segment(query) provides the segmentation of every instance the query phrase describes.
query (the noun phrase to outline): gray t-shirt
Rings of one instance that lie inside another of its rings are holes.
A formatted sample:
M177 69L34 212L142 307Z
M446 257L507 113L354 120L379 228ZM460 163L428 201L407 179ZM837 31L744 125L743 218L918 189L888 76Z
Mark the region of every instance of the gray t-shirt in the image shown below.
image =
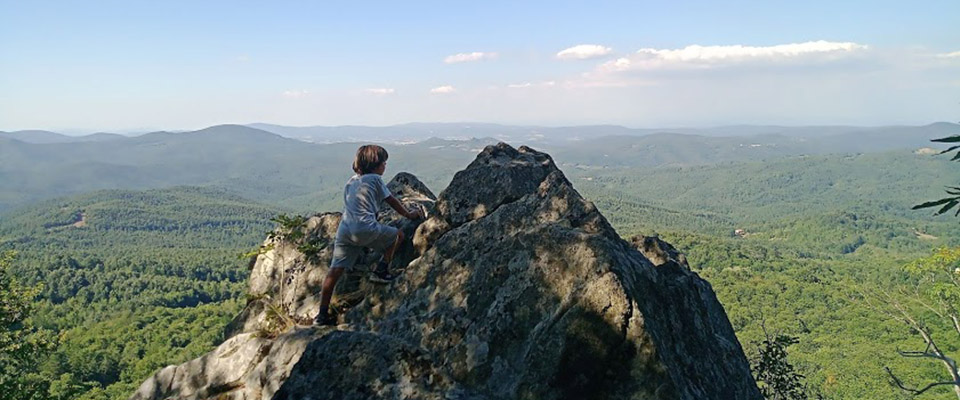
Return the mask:
M378 224L376 216L381 202L392 195L380 175L373 173L361 175L354 175L347 181L344 191L344 207L341 225L351 232L357 232L376 229Z

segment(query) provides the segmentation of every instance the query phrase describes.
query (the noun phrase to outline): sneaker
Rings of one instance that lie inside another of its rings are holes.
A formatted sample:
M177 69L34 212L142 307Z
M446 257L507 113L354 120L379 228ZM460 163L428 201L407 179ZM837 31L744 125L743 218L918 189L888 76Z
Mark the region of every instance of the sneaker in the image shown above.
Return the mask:
M337 325L337 319L335 315L328 313L324 313L322 314L318 314L314 320L314 324L320 326L333 326Z
M369 280L376 283L389 283L396 279L397 275L392 274L389 270L387 265L384 261L380 261L376 269L369 274Z

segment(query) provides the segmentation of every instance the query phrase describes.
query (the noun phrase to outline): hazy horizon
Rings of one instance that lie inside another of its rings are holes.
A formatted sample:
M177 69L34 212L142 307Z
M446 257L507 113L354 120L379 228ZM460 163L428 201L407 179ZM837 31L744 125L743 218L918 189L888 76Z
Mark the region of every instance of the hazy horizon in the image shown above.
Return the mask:
M878 128L902 126L907 127L919 127L942 123L958 124L960 122L944 120L911 124L865 124L861 125L847 124L756 124L736 123L720 125L684 126L629 126L620 124L606 123L572 125L530 124L513 124L479 121L432 122L416 121L384 125L345 124L341 125L288 125L276 123L260 122L239 123L229 122L198 127L184 128L148 128L105 130L77 128L55 129L36 128L16 129L5 129L0 126L0 132L44 131L71 136L83 136L102 133L130 136L160 132L193 132L217 126L230 125L252 127L256 125L269 125L278 127L299 129L316 128L341 128L354 127L379 129L412 125L469 125L473 124L482 125L496 125L513 128L522 127L555 129L560 128L570 128L604 126L620 127L632 130L709 130L742 127L810 128L827 127Z

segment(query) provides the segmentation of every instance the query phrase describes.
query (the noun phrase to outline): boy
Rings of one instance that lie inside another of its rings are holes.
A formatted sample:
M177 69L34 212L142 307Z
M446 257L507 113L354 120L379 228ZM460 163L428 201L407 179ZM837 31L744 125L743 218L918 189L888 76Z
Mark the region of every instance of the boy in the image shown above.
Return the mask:
M380 202L385 201L402 216L411 219L422 218L419 210L409 211L392 195L382 179L382 175L385 171L388 154L384 148L376 145L363 145L358 150L352 167L356 174L347 181L344 192L345 205L334 243L334 251L329 271L322 285L320 310L314 321L320 325L332 325L336 323L336 317L327 312L336 283L347 267L352 267L363 254L363 248L371 248L384 253L376 268L371 272L370 280L379 283L389 283L397 277L389 272L389 265L404 237L401 231L393 227L381 224L376 219Z

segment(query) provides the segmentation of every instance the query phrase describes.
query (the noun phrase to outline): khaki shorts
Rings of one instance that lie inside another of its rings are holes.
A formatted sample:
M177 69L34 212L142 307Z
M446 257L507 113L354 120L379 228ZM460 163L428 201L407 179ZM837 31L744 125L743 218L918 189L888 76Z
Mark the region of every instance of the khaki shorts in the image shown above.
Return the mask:
M363 256L364 248L370 248L376 251L382 251L388 248L394 244L397 238L397 229L390 226L379 224L373 225L369 229L350 231L341 223L338 228L336 237L334 243L333 257L331 261L330 268L351 268Z

